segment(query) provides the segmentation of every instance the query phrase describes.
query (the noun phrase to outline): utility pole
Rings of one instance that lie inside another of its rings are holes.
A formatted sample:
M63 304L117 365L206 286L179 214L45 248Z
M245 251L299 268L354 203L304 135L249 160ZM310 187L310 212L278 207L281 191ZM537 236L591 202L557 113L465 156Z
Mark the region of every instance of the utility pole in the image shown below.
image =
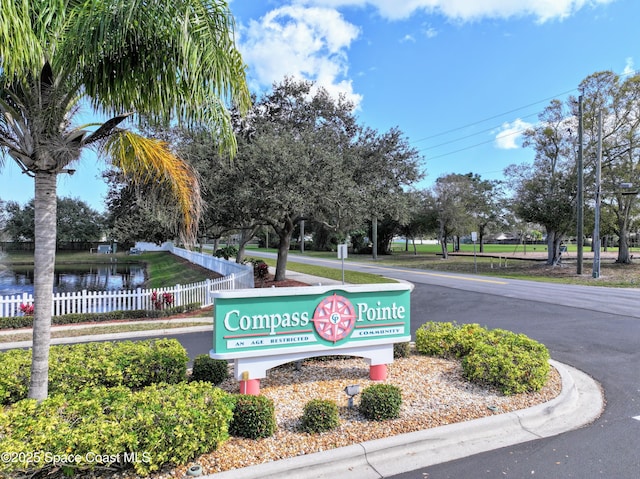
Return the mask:
M595 196L595 211L593 239L593 248L594 252L592 278L599 278L600 274L600 221L601 199L601 174L602 152L602 111L598 111L598 139L597 154Z
M584 196L583 173L584 168L583 163L583 98L581 94L579 97L579 105L578 148L577 171L577 230L576 236L577 248L577 274L582 274L583 260L583 247L584 225Z

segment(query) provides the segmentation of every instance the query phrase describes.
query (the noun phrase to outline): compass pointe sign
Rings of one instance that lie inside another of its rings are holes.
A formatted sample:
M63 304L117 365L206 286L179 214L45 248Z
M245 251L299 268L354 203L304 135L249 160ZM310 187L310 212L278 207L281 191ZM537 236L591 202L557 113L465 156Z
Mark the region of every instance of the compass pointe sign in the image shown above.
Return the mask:
M255 364L259 358L265 358L265 369L293 360L322 355L346 354L367 357L377 364L381 361L392 362L393 343L410 342L410 297L411 285L396 283L386 284L257 289L219 292L214 293L214 346L210 353L211 357L219 359L236 359L236 370L239 364ZM264 377L263 371L252 366L249 371L253 377ZM236 371L239 376L244 371Z

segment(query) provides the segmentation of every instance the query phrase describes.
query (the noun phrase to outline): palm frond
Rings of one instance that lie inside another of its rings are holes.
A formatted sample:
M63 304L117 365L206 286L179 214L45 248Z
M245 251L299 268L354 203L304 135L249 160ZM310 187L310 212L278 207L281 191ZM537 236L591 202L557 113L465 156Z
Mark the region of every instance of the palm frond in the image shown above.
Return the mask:
M176 218L176 223L181 231L183 241L190 244L195 238L202 208L202 203L198 176L189 164L179 158L170 151L167 143L157 140L147 138L129 131L121 131L116 134L109 136L103 146L103 151L134 185L138 184L151 185L169 194L178 205L183 218Z
M246 112L251 102L246 79L246 66L235 46L233 18L226 2L210 0L184 0L168 2L164 0L87 0L84 9L76 12L79 18L70 25L69 36L75 41L59 46L65 50L61 57L74 60L82 73L84 86L94 108L111 115L133 110L141 116L166 124L173 121L189 126L204 125L221 136L220 144L235 149L228 109L233 105Z
M88 145L95 142L105 138L112 134L118 124L119 124L127 118L133 114L131 113L126 113L124 114L115 116L104 123L93 133L84 139L83 144Z

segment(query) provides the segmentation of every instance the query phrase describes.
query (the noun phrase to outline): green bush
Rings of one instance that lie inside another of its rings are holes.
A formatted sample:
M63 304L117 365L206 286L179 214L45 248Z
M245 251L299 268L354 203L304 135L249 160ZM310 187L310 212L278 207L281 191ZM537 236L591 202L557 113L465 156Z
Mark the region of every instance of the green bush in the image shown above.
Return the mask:
M339 426L339 420L338 407L334 401L318 399L314 399L305 404L303 415L301 421L301 429L308 433L318 433L331 430Z
M236 256L238 252L238 248L234 246L229 245L222 248L217 249L214 254L215 257L219 258L223 258L227 260L228 260L232 257Z
M228 366L228 362L225 360L214 359L206 354L195 356L192 371L191 380L196 381L206 381L216 385L220 384L229 377Z
M394 359L405 358L410 356L411 349L409 341L402 343L393 343L393 353Z
M402 400L401 391L397 386L389 384L375 384L364 389L361 395L361 401L359 407L360 412L368 419L377 421L391 419L399 417Z
M550 367L548 361L550 356L546 347L522 334L518 334L503 330L493 330L488 332L484 341L477 344L471 352L462 359L463 374L468 380L485 385L495 387L507 395L540 390L547 383Z
M416 350L421 353L441 357L451 357L462 358L463 375L466 379L483 385L498 388L504 395L539 390L546 384L550 367L548 363L549 353L545 346L523 335L500 329L488 330L476 324L460 325L453 323L442 323L430 322L422 325L416 332Z
M76 313L52 317L52 324L59 325L95 322L95 323L106 322L117 320L133 320L165 317L187 312L195 311L201 307L200 303L191 303L191 304L163 309L164 310L144 310L114 311L102 313ZM17 316L15 317L0 317L0 329L11 329L29 327L33 326L33 316Z
M416 332L416 350L423 354L444 358L455 357L459 358L464 356L472 350L477 341L481 340L488 330L476 324L458 325L454 323L427 322L420 326Z
M451 351L455 342L456 325L453 323L442 323L430 321L421 325L416 331L415 340L416 350L422 354L439 357L447 357L451 355Z
M140 475L146 475L166 465L184 465L197 455L212 451L228 438L228 424L232 417L232 401L228 394L208 383L194 382L172 385L154 385L136 392L123 387L111 388L98 387L86 389L70 397L60 394L51 396L39 404L33 400L22 400L0 413L0 451L12 453L35 451L30 454L16 455L16 461L1 461L0 473L34 473L42 470L42 476L63 465L68 472L112 466L132 468Z
M27 397L30 377L31 357L30 351L19 349L15 349L4 352L0 352L0 371L4 371L0 376L0 404L10 404Z
M237 437L242 437L252 439L256 439L269 437L273 435L276 429L276 424L274 404L272 400L264 396L246 395L241 394L235 396L235 405L233 413L233 419L230 425L229 430L230 434Z
M186 377L186 367L188 356L185 349L176 339L154 339L145 341L99 342L52 346L50 350L49 371L49 390L50 394L75 392L90 386L125 386L131 388L138 388L159 382L176 383L183 381ZM4 405L26 398L30 376L31 350L11 350L6 352L0 352L0 368L5 374L0 375L0 399Z

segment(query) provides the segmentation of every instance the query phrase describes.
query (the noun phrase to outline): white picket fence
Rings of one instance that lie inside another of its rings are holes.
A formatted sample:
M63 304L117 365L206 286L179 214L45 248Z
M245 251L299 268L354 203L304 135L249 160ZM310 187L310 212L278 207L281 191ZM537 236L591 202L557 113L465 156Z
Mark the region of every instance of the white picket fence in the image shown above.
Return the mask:
M152 299L154 293L159 300L165 292L172 297L171 306L182 306L195 303L200 303L202 307L212 305L211 292L215 291L254 288L253 267L250 265L236 265L242 268L228 267L237 270L221 278L185 285L176 285L171 287L146 289L102 291L92 291L84 290L76 292L53 293L53 316L75 313L95 313L120 310L125 310L155 309ZM22 315L21 305L34 305L34 299L32 293L24 293L19 295L0 296L0 317L12 317ZM206 258L198 258L199 253L185 255L177 254L182 257L187 256L190 261L210 269L216 266L220 266L220 262L211 262L206 255L200 255ZM176 254L178 248L173 248L172 253Z

